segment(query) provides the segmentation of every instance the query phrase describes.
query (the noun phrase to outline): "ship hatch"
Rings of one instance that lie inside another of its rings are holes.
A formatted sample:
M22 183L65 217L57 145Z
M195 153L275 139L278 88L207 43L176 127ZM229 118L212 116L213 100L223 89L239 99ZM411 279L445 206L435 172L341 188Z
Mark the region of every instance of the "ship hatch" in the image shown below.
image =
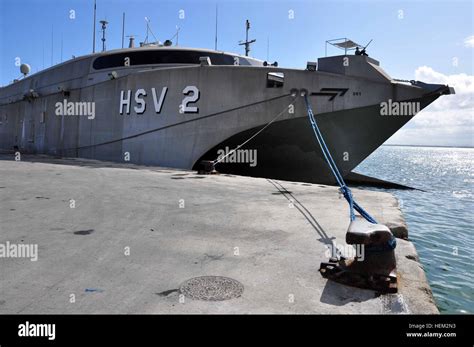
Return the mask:
M267 88L279 88L283 87L284 83L284 73L278 72L271 72L267 73Z

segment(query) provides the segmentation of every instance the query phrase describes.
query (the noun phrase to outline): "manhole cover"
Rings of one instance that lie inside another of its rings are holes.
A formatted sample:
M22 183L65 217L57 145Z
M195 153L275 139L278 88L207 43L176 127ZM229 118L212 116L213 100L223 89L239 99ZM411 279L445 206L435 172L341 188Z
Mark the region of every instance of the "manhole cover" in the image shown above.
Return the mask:
M180 292L185 295L185 296L195 300L214 301L221 301L239 297L243 294L244 286L239 282L230 278L219 276L204 276L200 277L192 278L184 282L180 287Z

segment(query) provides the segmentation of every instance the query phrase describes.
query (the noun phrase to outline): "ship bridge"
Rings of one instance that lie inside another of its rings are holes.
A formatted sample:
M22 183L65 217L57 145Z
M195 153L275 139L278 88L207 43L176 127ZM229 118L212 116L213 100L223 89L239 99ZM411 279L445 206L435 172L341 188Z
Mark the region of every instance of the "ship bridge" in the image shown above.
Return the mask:
M93 59L92 68L94 70L113 69L127 67L153 65L165 66L176 65L200 65L200 57L209 57L211 65L230 65L253 66L264 66L266 62L253 58L225 52L203 49L167 47L141 47L139 48L123 49L99 53L97 58Z

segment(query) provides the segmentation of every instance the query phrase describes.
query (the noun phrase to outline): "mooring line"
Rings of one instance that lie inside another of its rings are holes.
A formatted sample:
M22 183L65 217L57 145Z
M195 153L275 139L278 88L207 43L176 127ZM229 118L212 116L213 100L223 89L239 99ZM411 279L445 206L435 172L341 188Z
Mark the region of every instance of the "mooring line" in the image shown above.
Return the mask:
M350 220L352 221L356 219L355 210L370 223L376 224L377 222L374 218L357 203L353 197L352 193L350 189L346 184L326 144L313 113L311 106L308 99L307 95L305 93L304 98L307 110L308 117L311 125L313 129L314 134L320 147L325 159L339 186L341 192L347 201L349 205L350 209Z
M296 102L297 96L295 96L291 103L285 107L282 111L278 113L276 117L275 117L269 122L261 129L259 130L249 138L241 144L225 155L221 157L219 157L215 160L213 161L214 165L220 162L228 156L238 150L262 132L273 123L282 115Z

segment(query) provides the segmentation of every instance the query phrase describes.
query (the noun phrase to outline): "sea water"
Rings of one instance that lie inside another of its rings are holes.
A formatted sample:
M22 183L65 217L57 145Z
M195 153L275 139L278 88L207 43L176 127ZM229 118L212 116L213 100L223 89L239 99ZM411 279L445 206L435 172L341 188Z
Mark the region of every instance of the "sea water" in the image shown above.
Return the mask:
M402 146L382 146L357 167L355 172L399 183L423 190L387 190L397 197L408 225L409 238L415 244L439 309L441 313L474 313L474 164L474 148L466 148L414 147Z

